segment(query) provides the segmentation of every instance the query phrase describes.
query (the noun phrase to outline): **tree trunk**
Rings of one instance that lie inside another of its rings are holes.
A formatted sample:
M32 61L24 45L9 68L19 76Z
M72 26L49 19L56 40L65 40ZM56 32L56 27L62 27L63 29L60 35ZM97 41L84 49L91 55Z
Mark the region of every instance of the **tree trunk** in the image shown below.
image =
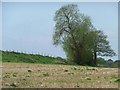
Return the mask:
M93 64L95 66L97 66L97 55L96 51L94 51L94 55Z
M76 63L80 65L81 63L81 55L79 49L76 49L76 50L74 54L74 60Z

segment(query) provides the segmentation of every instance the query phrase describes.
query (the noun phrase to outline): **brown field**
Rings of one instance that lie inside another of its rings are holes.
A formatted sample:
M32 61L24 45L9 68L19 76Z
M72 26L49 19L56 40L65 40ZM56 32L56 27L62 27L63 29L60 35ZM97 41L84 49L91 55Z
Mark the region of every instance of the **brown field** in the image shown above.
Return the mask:
M41 64L37 64L19 63L3 63L2 72L2 84L3 88L8 87L26 88L63 88L100 88L117 88L119 83L115 82L118 78L118 69L116 68L100 68L84 66L63 65L59 65Z

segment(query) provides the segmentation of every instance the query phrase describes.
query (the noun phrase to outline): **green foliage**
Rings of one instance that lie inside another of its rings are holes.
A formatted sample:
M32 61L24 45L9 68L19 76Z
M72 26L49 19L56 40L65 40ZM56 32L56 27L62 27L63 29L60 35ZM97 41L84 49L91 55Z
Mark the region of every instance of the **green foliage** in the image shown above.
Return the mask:
M11 85L10 83L10 86L15 87L17 87L17 84L16 83L12 83Z
M64 72L68 72L67 68L66 70L65 68Z
M68 32L70 31L67 29L71 28L72 29L72 27L70 27L70 25L74 25L74 26L79 23L76 22L81 19L78 18L80 17L78 13L79 9L78 11L77 5L71 4L72 5L67 5L62 7L58 10L56 11L55 15L54 20L56 23L55 28L55 32L53 33L55 33L53 37L54 41L54 44L57 45L60 43L61 43L61 39L63 39L60 37L63 37L67 35L68 33L72 33L70 32L72 31ZM70 18L71 16L71 20ZM69 24L69 27L68 25Z
M120 83L120 79L118 79L114 82Z
M99 66L101 65L105 66L107 62L104 58L99 57L98 59L97 57L97 62Z
M62 59L61 61L61 57L59 60L56 58L46 56L31 54L20 53L14 52L2 51L2 61L5 62L21 62L30 63L34 63L49 64L62 64L60 63L65 64L66 64L65 60Z
M26 63L33 63L48 64L56 64L71 65L78 65L76 63L68 60L66 60L60 57L55 57L57 58L52 57L39 55L31 54L20 53L14 52L2 51L2 62L11 62Z
M46 56L48 57L45 56L37 55L37 59L36 56L36 55L31 54L27 54L21 53L11 52L3 51L2 54L3 58L2 59L3 62L15 62L22 63L20 62L27 63L32 63L32 61L34 61L33 63L48 64L56 64L71 65L79 65L77 64L73 61L71 60L67 60L67 61L62 59L62 58L59 57L55 58L50 57ZM114 62L113 62L111 66L109 65L108 61L103 59L104 58L99 58L97 59L98 65L98 66L107 67L118 67L118 64L119 60L117 60ZM88 63L83 65L91 65L91 61L86 59L86 60L83 61L86 63ZM90 57L86 57L84 58L88 58ZM25 60L21 60L23 59L25 59ZM29 59L30 58L31 58L33 59ZM31 61L29 60L33 60ZM21 58L22 56L22 59Z
M13 77L17 77L17 73L13 73L12 75Z
M47 72L42 74L44 75L42 76L49 76L49 73Z
M116 68L118 68L118 61L119 60L113 61L109 59L110 60L104 60L106 59L100 57L98 58L97 59L98 66L103 67Z
M91 78L87 77L86 80L91 80Z
M62 7L58 10L56 11L55 15L54 20L56 24L55 25L55 31L53 37L54 45L62 45L63 48L67 56L68 60L69 60L78 64L85 65L89 65L96 66L97 64L97 56L112 56L116 55L114 51L111 48L109 44L109 40L108 42L107 37L102 31L96 29L92 24L90 17L83 14L79 12L78 6L73 4L69 4Z
M107 39L107 35L105 35L103 31L97 30L94 31L95 35L95 36L93 40L93 49L96 50L97 54L97 55L102 56L115 56L116 54L115 53L111 48L109 44L109 41Z
M33 71L29 69L28 72L32 72Z

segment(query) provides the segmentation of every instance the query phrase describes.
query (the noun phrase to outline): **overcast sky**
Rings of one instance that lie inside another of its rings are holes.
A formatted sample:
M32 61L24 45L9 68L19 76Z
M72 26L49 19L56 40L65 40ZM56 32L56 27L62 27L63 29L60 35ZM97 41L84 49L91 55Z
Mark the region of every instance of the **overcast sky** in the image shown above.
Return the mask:
M67 4L69 3L41 3L43 2L35 3L18 3L20 2L16 3L11 2L9 3L7 2L2 4L3 18L3 31L2 36L3 34L2 45L3 45L2 49L5 50L14 50L25 51L34 52L45 53L57 56L65 57L65 53L64 52L60 46L56 47L53 44L52 36L53 36L55 22L53 20L54 14L55 16L55 11L59 9L62 6ZM116 53L118 53L118 9L117 2L111 3L94 3L90 2L92 3L74 3L77 4L80 10L80 12L85 14L91 17L93 25L98 29L103 30L106 35L108 35L108 39L110 42L111 47L115 50ZM116 57L111 58L115 60L117 59L117 55ZM109 58L108 56L107 60Z

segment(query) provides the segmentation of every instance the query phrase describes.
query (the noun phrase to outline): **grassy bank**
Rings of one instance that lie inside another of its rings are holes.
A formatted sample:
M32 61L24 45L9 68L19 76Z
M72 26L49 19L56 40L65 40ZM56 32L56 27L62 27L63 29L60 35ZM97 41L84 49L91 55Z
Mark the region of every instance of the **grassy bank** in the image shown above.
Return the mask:
M60 57L55 57L45 56L37 54L29 54L17 52L11 51L12 52L8 51L3 51L1 52L0 50L0 61L5 62L9 62L24 63L32 63L47 64L55 64L70 65L78 65L76 63L66 60ZM100 60L98 58L98 66L103 67L108 67L109 69L109 67L113 68L117 68L118 66L118 62L116 63L117 62L112 62ZM2 56L2 60L1 58Z
M59 57L54 58L56 57L54 57L44 56L36 54L28 54L15 52L11 51L13 52L3 51L2 52L2 62L20 62L29 63L33 63L48 64L66 64L65 60Z

